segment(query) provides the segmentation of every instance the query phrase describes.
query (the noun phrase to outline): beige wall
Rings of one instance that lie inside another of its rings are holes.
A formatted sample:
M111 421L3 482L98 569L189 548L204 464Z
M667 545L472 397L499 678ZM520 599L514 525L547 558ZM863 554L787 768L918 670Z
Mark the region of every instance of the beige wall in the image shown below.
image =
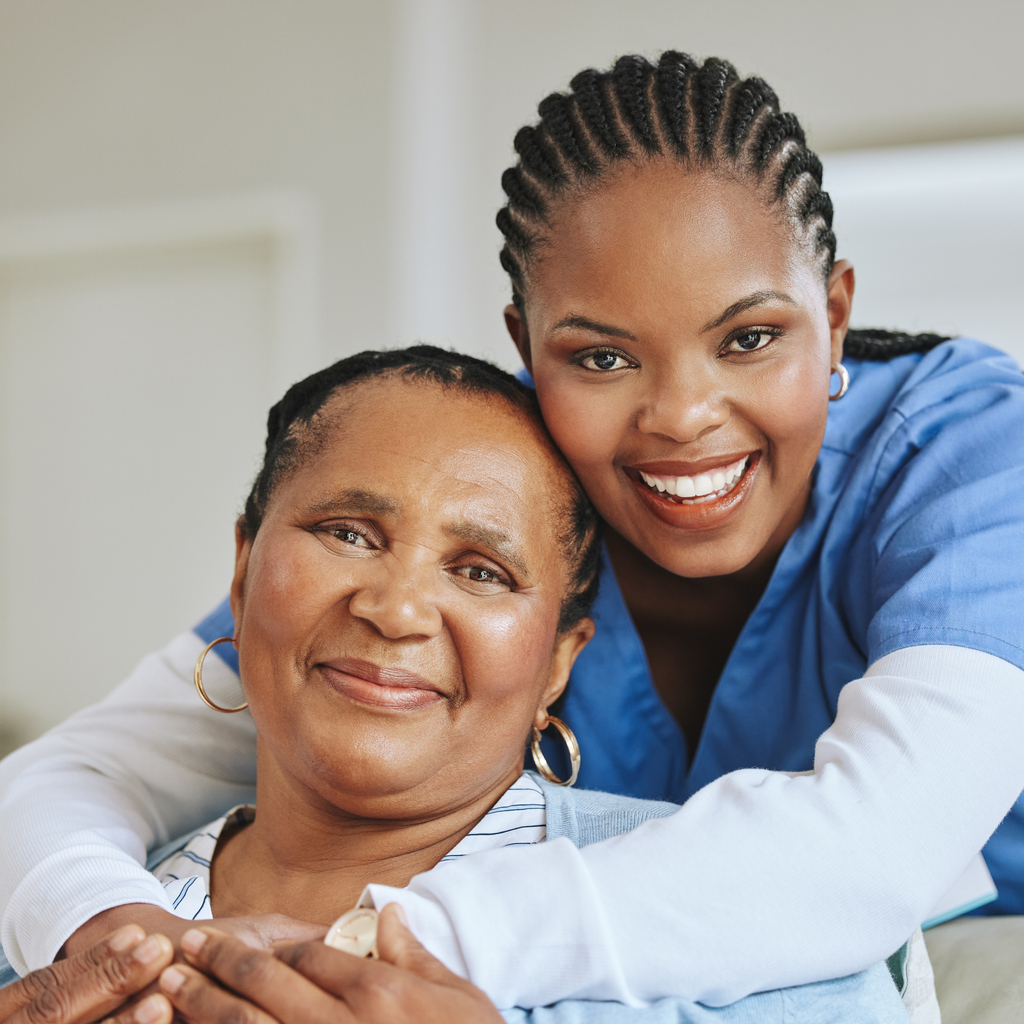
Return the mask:
M325 356L422 333L449 337L512 362L497 316L506 290L495 261L500 172L510 161L512 133L532 116L537 101L584 66L605 64L622 52L678 48L730 57L744 73L761 73L804 120L813 144L823 150L1024 132L1024 77L1019 72L1019 45L1024 36L1024 4L1010 0L861 0L842 4L811 0L514 0L0 0L0 213L154 201L285 187L303 190L316 202L322 216ZM459 281L440 297L428 278L440 253L461 262ZM455 182L424 225L424 181ZM426 118L417 139L408 117ZM443 112L454 103L460 106L457 124Z
M199 225L191 244L203 250L203 217L230 221L235 209L264 210L235 233L220 224L224 277L292 289L304 328L282 328L272 302L252 333L295 348L234 372L231 368L271 342L246 349L243 324L258 313L258 295L243 309L227 289L208 299L208 310L239 309L220 351L215 339L153 351L149 364L113 358L100 376L69 378L82 338L104 333L103 320L76 334L74 316L61 314L67 351L32 363L34 388L52 371L61 388L89 386L131 390L171 373L174 358L192 359L219 376L202 395L215 409L180 430L172 391L166 391L166 477L146 492L146 473L97 490L90 522L118 515L116 500L161 501L165 521L189 524L157 571L136 558L57 560L18 548L13 524L26 522L20 481L71 472L56 429L43 436L8 423L0 432L0 537L23 574L56 574L29 597L9 594L0 633L23 646L17 657L0 649L0 731L35 731L103 693L147 649L193 621L226 585L231 523L251 464L217 478L193 468L229 451L241 463L260 447L256 421L289 373L356 349L418 338L444 339L515 366L499 317L507 296L493 220L515 129L532 118L537 101L585 66L606 66L618 53L676 48L730 57L743 73L761 73L805 122L813 145L826 150L1024 133L1024 77L1018 71L1024 4L980 0L827 3L822 0L516 0L0 0L0 304L8 318L33 307L39 315L19 335L23 344L47 323L47 303L28 303L40 267L4 271L4 239L49 223L86 224L94 242L111 225L159 223L166 243L179 208ZM54 650L71 644L88 670L55 683L53 669L35 671L25 631L35 621ZM278 249L245 270L231 245L257 245L264 229L287 250L296 231L306 254L283 273ZM24 396L26 360L7 351L0 320L0 366L4 393ZM851 216L845 222L870 268L876 227ZM216 406L216 391L270 380L253 401ZM982 329L967 294L950 315L960 330ZM1003 242L1004 292L1016 286L1015 242ZM74 617L86 594L94 617L62 636L60 617ZM302 210L299 226L275 227L278 210ZM926 216L933 229L948 200L937 192ZM59 417L83 405L43 403L46 416ZM137 596L129 623L120 617L126 592ZM176 260L138 239L151 261ZM59 603L46 597L62 579L69 590ZM197 453L196 422L213 440ZM195 514L196 489L208 496L203 517ZM879 260L891 293L896 271ZM183 311L176 328L186 332L194 312ZM1013 202L1013 170L1001 201ZM9 466L44 467L20 477ZM129 273L109 288L129 288Z

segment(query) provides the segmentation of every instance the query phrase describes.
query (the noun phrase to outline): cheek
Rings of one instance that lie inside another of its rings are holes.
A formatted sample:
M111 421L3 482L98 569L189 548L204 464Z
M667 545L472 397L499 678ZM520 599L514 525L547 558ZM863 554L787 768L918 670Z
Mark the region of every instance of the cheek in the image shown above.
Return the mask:
M490 729L516 736L528 728L545 686L555 640L554 617L549 610L531 606L531 598L523 596L521 603L528 606L526 615L519 609L506 611L495 609L452 624L452 634L460 658L467 696L463 711L475 722L483 715Z
M600 488L600 475L614 472L614 459L622 439L628 431L631 413L629 389L592 388L555 381L538 382L537 391L544 420L553 439L588 492L593 496Z
M251 701L258 704L264 696L282 698L286 690L299 685L301 680L294 670L301 665L316 627L325 613L338 599L345 585L337 571L327 572L319 556L318 543L300 531L289 531L279 535L268 534L262 542L259 534L251 556L239 633L240 664Z
M786 363L767 377L761 386L752 392L746 415L768 440L770 460L776 471L791 467L803 471L816 460L826 424L828 409L827 391L829 375L829 360L816 357Z

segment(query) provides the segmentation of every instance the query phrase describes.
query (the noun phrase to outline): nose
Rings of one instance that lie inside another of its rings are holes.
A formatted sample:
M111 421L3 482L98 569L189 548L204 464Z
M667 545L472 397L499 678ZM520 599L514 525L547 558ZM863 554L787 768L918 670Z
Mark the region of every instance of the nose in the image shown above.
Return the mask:
M715 375L699 367L690 365L675 372L655 372L644 384L644 399L636 414L636 427L641 433L657 435L677 443L689 443L695 441L726 423L730 415L730 404Z
M355 617L364 621L383 637L393 640L414 639L428 639L438 634L442 627L442 617L438 606L433 575L423 567L416 567L413 559L403 560L393 553L373 564L373 573L353 592L349 602L349 611Z

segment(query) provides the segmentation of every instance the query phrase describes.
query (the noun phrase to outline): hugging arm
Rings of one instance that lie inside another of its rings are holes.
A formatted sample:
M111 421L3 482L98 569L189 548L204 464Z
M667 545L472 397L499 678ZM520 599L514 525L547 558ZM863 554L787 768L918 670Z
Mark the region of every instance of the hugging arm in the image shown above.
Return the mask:
M572 996L637 1004L669 995L718 1006L755 992L852 974L879 962L902 944L981 848L1024 786L1024 671L990 655L957 647L922 647L888 654L842 691L836 723L817 742L814 772L798 775L756 770L738 771L710 783L672 816L649 821L634 831L579 850L563 840L482 854L416 877L406 891L370 886L375 905L401 901L414 932L436 955L480 986L500 1005L542 1006Z
M393 907L382 911L378 936L380 961L360 960L316 942L282 947L275 953L249 949L225 934L206 928L188 935L184 944L190 961L198 970L178 966L165 973L160 982L180 1015L195 1024L302 1024L311 1019L336 1024L387 1020L393 1024L496 1024L502 1020L512 1024L782 1024L816 1024L836 1018L837 1009L855 1007L860 1024L898 1024L907 1020L902 1002L884 966L856 976L784 992L766 992L720 1010L668 998L643 1008L582 1000L567 1000L533 1010L510 1009L499 1013L482 992L435 960L400 922ZM133 1024L128 1016L115 1024Z
M191 679L192 666L204 643L192 632L177 637L163 652L146 657L123 684L101 703L85 710L0 763L0 833L6 838L0 865L0 907L4 908L2 940L6 955L20 975L51 962L71 934L96 914L127 903L171 910L162 886L145 869L146 849L196 828L236 803L252 801L255 781L255 733L248 715L218 716L199 703ZM208 657L205 671L212 687L237 685L237 680L217 657Z
M1024 672L993 656L959 647L922 647L889 654L843 690L836 722L818 742L814 774L799 777L750 769L723 777L702 790L675 815L645 824L634 832L578 851L562 840L479 855L417 877L407 891L370 887L379 905L395 900L403 904L417 936L454 971L469 978L499 1005L540 1006L576 997L639 1003L669 995L721 1005L756 991L854 973L884 958L901 944L972 858L1024 786ZM229 724L227 738L210 736L186 675L203 642L191 635L144 664L111 698L4 763L6 795L0 820L6 839L3 880L8 900L3 943L19 971L48 962L73 929L92 914L119 903L162 902L164 892L141 867L145 846L208 819L245 796L252 756L246 724ZM97 737L100 722L113 731L110 740ZM164 746L168 714L177 726ZM648 942L650 934L673 935L672 941Z

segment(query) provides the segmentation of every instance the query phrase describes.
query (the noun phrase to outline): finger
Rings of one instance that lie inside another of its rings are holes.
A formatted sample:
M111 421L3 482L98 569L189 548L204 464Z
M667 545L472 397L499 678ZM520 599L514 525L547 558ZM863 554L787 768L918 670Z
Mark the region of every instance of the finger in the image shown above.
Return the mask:
M225 989L203 974L183 964L176 964L163 971L159 982L162 992L170 1001L179 1015L194 1024L278 1024L275 1020L251 1002Z
M385 986L398 973L392 965L360 957L328 946L321 942L313 942L276 946L272 954L293 970L313 983L318 989L331 994L349 1003L353 1002L353 994L365 988Z
M300 942L321 939L326 935L327 930L326 926L301 921L283 915L269 914L246 919L254 933L259 936L261 946L265 948L280 942ZM230 933L234 931L230 928L221 928L220 923L214 922L215 926Z
M251 948L234 937L214 929L204 928L191 930L182 937L182 949L190 964L218 979L226 986L283 1022L307 1022L320 1021L344 1024L353 1020L352 1015L325 991L292 969L269 951Z
M163 936L156 935L145 938L130 949L107 957L85 972L64 983L57 971L34 972L23 980L29 982L33 975L43 975L32 982L36 992L32 999L13 1015L5 1024L82 1024L100 1019L121 1007L125 1001L157 979L161 970L173 961L174 950L170 940Z
M171 1024L174 1012L172 1005L165 995L158 993L149 996L137 1003L125 1008L114 1016L107 1018L102 1024Z
M419 942L408 927L400 904L394 903L386 905L378 918L377 945L380 959L435 983L453 987L460 987L471 984L451 971Z
M0 990L0 1021L4 1021L23 1006L29 1003L45 990L67 983L92 969L103 961L136 945L145 938L145 932L137 925L128 925L116 931L90 948L75 956L52 964L28 975L23 979Z

